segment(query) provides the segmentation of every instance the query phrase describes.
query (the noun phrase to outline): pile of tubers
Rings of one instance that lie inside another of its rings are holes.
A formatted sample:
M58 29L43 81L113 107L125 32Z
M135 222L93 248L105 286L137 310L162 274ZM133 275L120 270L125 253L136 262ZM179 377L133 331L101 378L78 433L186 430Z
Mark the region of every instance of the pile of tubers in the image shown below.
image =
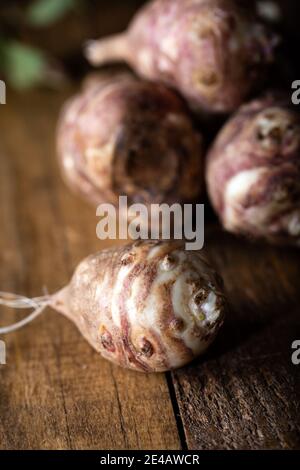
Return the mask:
M94 66L125 60L138 76L128 73L106 74L87 81L78 95L67 103L60 117L57 140L58 156L64 178L70 187L94 204L108 202L117 206L119 195L126 195L131 203L141 202L149 206L154 203L195 202L203 197L205 179L210 200L225 229L255 239L300 246L300 115L291 104L291 98L276 92L266 92L261 96L255 97L266 80L270 66L274 60L278 37L250 11L246 2L235 0L152 0L138 13L125 33L89 42L86 47L86 55ZM164 371L183 366L205 351L214 339L224 320L225 302L221 279L200 254L186 251L179 243L146 241L98 253L82 261L69 285L57 294L45 299L36 300L36 316L48 304L73 321L92 346L106 358L122 366L144 372ZM199 130L201 120L233 113L213 141L205 157L204 130ZM3 295L2 303L23 307L27 302L23 299L11 300ZM1 328L0 334L10 329Z
M119 194L125 195L133 202L153 203L196 202L203 198L205 180L211 202L225 229L251 238L300 246L300 211L299 114L291 104L290 98L279 93L264 92L260 98L253 97L267 78L271 63L275 61L275 53L278 37L255 13L253 6L237 0L153 0L146 4L137 14L126 32L112 37L87 42L86 56L95 65L124 60L131 66L140 78L119 76L95 79L64 109L58 129L58 153L65 181L93 203L108 202L117 204ZM221 113L225 116L234 113L220 130L205 157L204 133L194 121L194 116L207 120ZM244 101L250 96L251 100L245 106Z
M88 80L82 92L68 103L62 113L58 129L58 154L64 177L69 185L93 203L109 202L117 206L118 196L126 195L130 202L141 202L145 204L199 201L204 193L203 183L205 179L210 200L225 229L232 232L277 243L300 245L300 116L291 105L289 97L276 93L268 93L245 104L245 100L259 91L260 85L266 81L278 38L242 1L226 0L152 0L138 13L125 33L87 43L86 56L94 66L125 60L140 77L122 73ZM99 253L79 267L67 292L70 316L93 346L107 358L124 366L144 371L173 369L188 362L205 350L222 324L224 313L224 298L218 277L198 255L180 251L167 243L155 247L145 241L142 247L126 247L126 268L122 266L123 252ZM193 115L202 118L235 112L219 132L205 157L204 134L195 123ZM99 328L100 314L95 315L97 302L105 311ZM102 293L99 299L92 291L109 291L108 298ZM79 295L83 281L88 286L84 295ZM187 275L180 273L184 265ZM195 297L201 302L196 308ZM179 285L184 278L184 287Z

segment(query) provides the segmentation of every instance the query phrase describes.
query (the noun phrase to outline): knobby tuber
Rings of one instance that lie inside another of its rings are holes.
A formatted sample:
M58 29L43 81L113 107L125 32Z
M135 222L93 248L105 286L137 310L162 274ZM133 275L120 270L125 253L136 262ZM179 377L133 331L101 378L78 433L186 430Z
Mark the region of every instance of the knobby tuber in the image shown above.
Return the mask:
M204 175L202 137L195 128L186 106L178 95L164 86L138 80L129 74L118 74L111 77L93 78L84 88L83 92L69 102L62 113L58 128L58 154L65 179L69 185L96 205L106 202L118 206L118 199L120 195L128 196L128 202L150 204L191 202L197 199L203 188Z
M31 300L21 297L1 293L0 303L13 307L33 307L37 309L28 319L11 326L0 329L0 334L11 332L29 322L47 306L51 306L75 323L82 334L94 348L106 358L121 366L144 372L159 372L181 367L203 353L212 342L223 322L224 314L224 299L221 280L203 257L197 252L185 251L179 242L160 242L146 241L100 252L87 258L78 266L69 285L53 296Z
M86 48L86 54L91 63L98 65L119 60L125 60L142 76L155 81L161 81L177 89L184 96L195 111L228 112L236 109L259 83L264 76L268 64L273 61L273 54L278 38L259 22L251 10L231 0L158 0L154 0L145 6L134 19L127 32L111 37L89 42Z
M254 237L263 238L275 243L295 244L300 246L300 115L291 104L290 97L280 96L276 93L270 93L264 97L253 101L243 106L221 131L208 155L206 176L210 198L226 229L232 232L245 234Z

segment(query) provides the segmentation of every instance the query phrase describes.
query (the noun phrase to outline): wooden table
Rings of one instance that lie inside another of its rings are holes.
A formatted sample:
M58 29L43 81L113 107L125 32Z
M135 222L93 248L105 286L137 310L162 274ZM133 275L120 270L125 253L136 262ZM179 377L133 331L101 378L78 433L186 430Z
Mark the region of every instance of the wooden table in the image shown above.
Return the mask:
M291 343L300 337L300 251L250 244L222 232L215 220L206 226L206 249L224 278L230 304L226 325L214 345L205 357L186 368L172 373L156 375L144 375L120 369L99 357L84 340L75 327L60 315L50 310L29 326L18 332L4 337L7 347L7 364L0 366L0 449L275 449L300 449L299 382L300 367L291 363ZM61 180L55 156L55 127L59 108L66 97L64 93L34 92L18 96L8 92L8 105L0 106L0 246L1 250L0 289L30 296L41 295L45 286L49 292L54 292L67 283L78 261L107 244L97 240L95 231L97 222L95 210L70 193ZM22 313L1 309L1 326L22 317Z

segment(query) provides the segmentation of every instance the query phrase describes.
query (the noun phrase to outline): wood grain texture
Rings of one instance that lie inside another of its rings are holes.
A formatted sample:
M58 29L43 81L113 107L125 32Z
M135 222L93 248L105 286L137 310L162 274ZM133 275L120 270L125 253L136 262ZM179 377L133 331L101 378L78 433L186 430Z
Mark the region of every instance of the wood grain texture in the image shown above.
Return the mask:
M7 365L0 367L0 449L179 449L180 445L174 413L165 376L136 374L117 368L99 357L84 340L74 326L58 314L49 310L44 315L20 332L5 336L7 347ZM97 220L93 209L71 194L61 181L55 157L54 136L58 111L65 97L55 93L37 92L19 96L9 93L7 99L8 104L0 108L1 139L0 144L0 214L1 220L0 243L0 289L32 296L41 295L44 286L51 294L67 283L78 261L87 255L104 247L95 234ZM1 325L8 324L25 313L1 310Z
M212 260L223 276L230 303L227 322L215 345L205 357L188 367L172 374L181 417L176 418L177 404L174 400L171 377L167 382L163 375L146 376L122 370L101 359L85 342L72 324L51 310L24 330L7 336L8 364L0 367L0 449L80 449L84 448L121 449L177 449L181 446L179 433L189 449L300 448L299 386L299 368L291 364L291 343L300 337L300 257L298 251L252 244L224 234L215 222L207 223L206 247ZM43 286L53 293L67 282L78 261L88 254L104 246L95 237L96 218L94 210L69 192L60 179L55 158L54 135L57 113L64 96L41 92L19 97L9 94L7 106L0 108L0 176L1 258L0 289L36 296L41 294ZM1 310L1 324L8 323L22 314ZM179 429L182 419L184 430Z
M300 366L293 365L291 359L292 351L291 346L293 341L300 338L300 256L299 251L252 244L224 234L219 228L213 225L206 230L206 247L212 261L223 276L228 297L230 301L225 326L217 341L205 358L185 369L173 373L174 383L185 430L188 448L193 449L300 449L300 414L299 410L300 384Z

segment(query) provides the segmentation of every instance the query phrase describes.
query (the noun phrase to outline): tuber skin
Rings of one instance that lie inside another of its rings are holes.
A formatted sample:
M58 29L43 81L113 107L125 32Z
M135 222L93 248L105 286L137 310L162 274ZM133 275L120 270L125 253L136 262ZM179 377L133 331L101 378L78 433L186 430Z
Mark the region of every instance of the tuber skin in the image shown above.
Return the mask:
M224 226L230 232L267 240L273 243L296 245L300 246L300 115L291 104L290 98L276 93L270 93L245 105L236 113L223 128L209 152L207 160L206 177L210 199Z
M145 241L135 243L124 247L105 250L89 257L79 264L69 285L51 298L50 305L65 315L75 324L86 339L103 357L123 367L143 372L160 372L182 367L204 352L213 341L224 320L224 298L221 279L198 252L185 251L179 242L161 242Z
M64 177L69 186L94 204L109 203L118 206L119 196L127 195L129 204L138 203L151 204L192 202L200 196L204 183L204 154L201 135L195 128L189 113L182 99L175 93L164 86L139 80L129 74L122 74L92 78L85 84L83 92L68 102L64 108L58 125L57 140L58 156Z
M269 64L273 61L273 53L279 39L258 21L253 11L233 0L154 0L143 7L133 20L127 32L112 37L88 42L86 49L86 56L92 64L97 65L125 59L141 76L154 81L159 81L177 89L185 98L193 110L197 112L228 113L238 108L263 79Z

